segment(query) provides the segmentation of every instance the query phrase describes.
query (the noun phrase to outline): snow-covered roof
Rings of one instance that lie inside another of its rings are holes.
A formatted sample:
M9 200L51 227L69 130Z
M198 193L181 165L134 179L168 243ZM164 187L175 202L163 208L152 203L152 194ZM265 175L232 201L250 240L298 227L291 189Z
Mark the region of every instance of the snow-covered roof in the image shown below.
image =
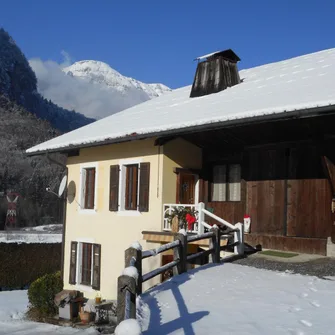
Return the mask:
M194 59L197 60L201 60L207 58L216 54L220 52L221 51L216 51L214 52L200 56Z
M190 99L191 86L180 88L161 96L130 108L35 146L27 150L29 154L40 152L62 150L74 147L88 146L133 138L155 136L161 134L166 134L191 128L195 129L205 126L210 127L230 121L236 122L248 118L285 114L299 110L305 113L312 109L335 105L335 48L240 71L240 77L243 82L218 93Z

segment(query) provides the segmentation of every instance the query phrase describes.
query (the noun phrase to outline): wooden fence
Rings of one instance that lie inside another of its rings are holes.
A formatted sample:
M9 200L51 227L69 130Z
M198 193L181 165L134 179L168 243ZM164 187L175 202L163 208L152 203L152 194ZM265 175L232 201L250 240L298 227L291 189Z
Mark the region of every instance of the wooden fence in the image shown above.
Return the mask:
M152 278L163 273L172 268L174 275L182 274L187 271L187 263L193 262L194 260L208 256L210 257L210 262L216 263L220 263L220 251L225 249L227 245L221 246L221 236L227 237L227 233L223 233L216 225L211 230L211 231L197 235L190 235L179 233L175 234L173 242L163 245L160 248L143 251L139 248L131 247L125 251L125 269L122 275L118 279L117 314L117 320L118 324L123 321L129 319L136 319L136 296L142 293L142 284ZM173 250L174 258L171 262L149 272L142 275L142 260L149 257L155 256L168 250ZM235 249L235 253L242 256L244 253L243 228L243 224L237 223L230 232L234 232L234 243L229 245ZM193 254L188 254L188 244L194 242L204 239L209 239L209 249Z

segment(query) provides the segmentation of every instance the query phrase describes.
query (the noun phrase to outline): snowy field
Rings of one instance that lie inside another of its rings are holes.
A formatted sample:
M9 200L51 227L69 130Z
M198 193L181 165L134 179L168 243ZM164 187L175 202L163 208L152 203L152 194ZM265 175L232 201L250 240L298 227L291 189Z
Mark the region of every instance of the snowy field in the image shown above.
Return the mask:
M13 291L9 292L0 292L0 335L18 334L23 335L51 335L55 334L60 335L82 335L94 335L99 334L94 329L82 330L66 327L62 327L46 324L27 321L23 319L28 304L27 291Z
M324 280L314 277L275 272L233 264L223 264L218 266L208 265L172 279L142 295L139 301L138 315L143 329L143 335L185 334L190 335L232 334L237 335L276 334L305 335L310 334L317 335L334 334L333 324L334 316L335 286L334 278ZM82 330L26 321L23 317L28 304L26 291L14 291L10 292L0 292L0 335L10 334L31 335L53 334L66 335L78 334L88 335L99 334L94 329Z
M334 325L335 280L324 280L314 277L275 272L233 264L223 264L216 266L209 265L172 279L144 294L139 300L138 314L142 325L143 335L184 334L190 335L233 334L239 335L270 334L289 334L298 335L311 334L315 335L328 334L335 334Z

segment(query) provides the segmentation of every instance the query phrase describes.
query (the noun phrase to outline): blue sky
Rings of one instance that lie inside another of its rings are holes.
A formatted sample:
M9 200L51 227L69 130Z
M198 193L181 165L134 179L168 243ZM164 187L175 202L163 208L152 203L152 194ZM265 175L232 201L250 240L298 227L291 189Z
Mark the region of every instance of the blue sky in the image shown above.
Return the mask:
M196 65L193 59L197 56L221 49L232 48L241 58L240 68L246 68L328 48L335 47L335 0L272 0L244 0L227 1L223 0L204 1L192 0L147 1L129 0L118 1L108 0L57 0L1 0L0 23L14 38L28 58L36 57L46 60L62 61L61 50L68 52L73 60L91 59L104 61L123 74L147 82L161 82L173 88L183 86L192 82Z

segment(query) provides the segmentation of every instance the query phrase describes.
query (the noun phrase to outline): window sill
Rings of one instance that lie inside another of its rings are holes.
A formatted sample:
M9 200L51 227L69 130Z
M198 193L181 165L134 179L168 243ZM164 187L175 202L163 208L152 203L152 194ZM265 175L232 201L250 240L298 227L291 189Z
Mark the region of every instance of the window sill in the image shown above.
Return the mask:
M74 287L74 288L79 291L90 292L94 292L94 289L90 286L89 286L82 284L77 284L72 286Z
M131 217L137 216L141 216L141 212L140 212L136 210L120 210L122 211L118 211L117 214L119 216L133 216Z
M79 208L78 212L82 214L95 214L97 213L97 209L85 209Z

